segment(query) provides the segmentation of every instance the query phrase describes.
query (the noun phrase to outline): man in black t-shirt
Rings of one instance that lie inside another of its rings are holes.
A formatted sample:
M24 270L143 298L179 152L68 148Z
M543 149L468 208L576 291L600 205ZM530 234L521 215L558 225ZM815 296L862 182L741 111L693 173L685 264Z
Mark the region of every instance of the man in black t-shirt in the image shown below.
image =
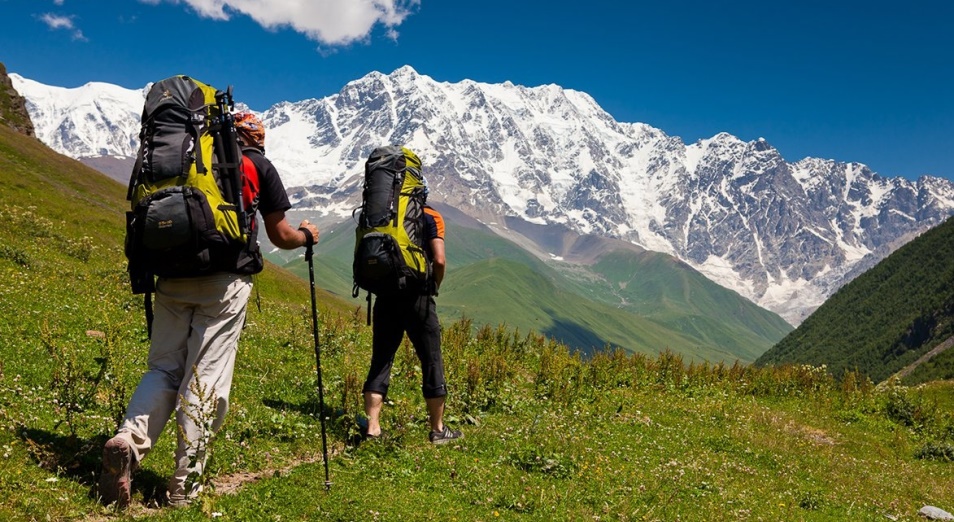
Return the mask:
M255 213L261 213L269 240L280 249L293 249L317 243L319 236L317 227L305 220L296 229L287 222L285 214L291 206L278 172L264 154L264 125L250 112L235 115L236 130L244 152L243 169L255 169L245 177L258 184L257 191L246 186L246 193L254 195L246 204L251 224L248 248L239 253L235 270L188 278L159 278L156 284L155 312L147 370L130 400L121 429L105 444L99 494L105 504L129 505L131 495L131 476L154 445L174 410L179 443L175 452L176 469L167 487L170 505L188 505L198 493L196 476L203 473L207 441L221 426L226 414L239 339L245 320L247 304L252 285L251 274L261 271L263 264L258 246ZM203 426L210 421L212 434ZM196 396L203 389L203 397ZM202 386L192 385L197 380Z

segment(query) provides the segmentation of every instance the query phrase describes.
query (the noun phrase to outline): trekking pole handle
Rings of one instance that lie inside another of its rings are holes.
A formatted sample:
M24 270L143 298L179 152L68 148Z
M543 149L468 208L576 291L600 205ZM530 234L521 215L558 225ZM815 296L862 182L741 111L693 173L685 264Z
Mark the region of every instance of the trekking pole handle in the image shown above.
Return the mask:
M312 247L314 244L314 236L310 230L306 227L300 227L298 230L304 233L305 237L306 257L309 258L312 254Z

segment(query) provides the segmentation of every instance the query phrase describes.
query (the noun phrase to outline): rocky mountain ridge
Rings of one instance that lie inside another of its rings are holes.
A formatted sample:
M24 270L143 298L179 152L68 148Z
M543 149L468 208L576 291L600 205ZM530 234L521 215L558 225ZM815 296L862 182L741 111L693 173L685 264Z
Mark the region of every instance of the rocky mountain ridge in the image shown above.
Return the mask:
M260 113L267 126L267 153L279 168L297 208L308 207L332 220L345 218L357 204L364 159L373 147L386 143L405 143L422 157L433 196L477 219L504 236L539 245L529 226L513 227L514 220L542 226L560 225L580 234L593 234L617 239L677 257L716 282L739 293L797 325L839 287L918 234L940 223L954 212L954 184L944 179L926 176L914 181L879 176L863 164L808 158L790 163L764 139L746 142L725 132L690 145L647 124L615 122L588 94L551 85L532 87L464 81L456 83L438 82L406 66L386 75L375 71L344 86L339 93L323 98L279 103ZM14 84L26 98L40 138L59 151L72 156L97 155L128 157L134 153L143 91L89 83L69 98L88 101L63 104L57 90L12 74Z

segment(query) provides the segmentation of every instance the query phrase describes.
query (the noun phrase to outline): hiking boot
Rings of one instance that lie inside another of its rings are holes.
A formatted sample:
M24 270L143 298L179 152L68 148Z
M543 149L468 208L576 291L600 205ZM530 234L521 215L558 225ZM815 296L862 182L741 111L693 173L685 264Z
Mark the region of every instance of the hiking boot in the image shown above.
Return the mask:
M192 505L193 500L185 497L180 497L174 498L170 497L168 500L169 507L174 508L187 508Z
M187 494L184 492L175 493L167 492L168 498L168 506L175 508L185 508L191 506L197 499L199 494L203 491L203 487L200 485L195 485L192 489L191 493Z
M463 438L463 433L458 430L452 430L445 424L442 431L430 431L429 438L430 442L436 445L445 444L454 440Z
M103 504L108 505L115 503L118 508L124 508L129 505L131 498L131 476L133 465L133 453L129 443L124 439L116 436L106 442L103 452L103 469L100 480L99 491Z
M379 441L383 440L387 437L387 433L382 430L379 434L373 435L365 431L362 436L362 441Z

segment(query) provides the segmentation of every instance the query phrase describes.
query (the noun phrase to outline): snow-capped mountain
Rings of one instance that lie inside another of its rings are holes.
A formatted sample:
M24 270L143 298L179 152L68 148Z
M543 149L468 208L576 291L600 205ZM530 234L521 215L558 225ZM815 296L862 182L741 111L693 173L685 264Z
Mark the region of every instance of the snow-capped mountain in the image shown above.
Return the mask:
M65 88L45 85L25 78L17 74L9 74L14 87L26 100L28 110L36 130L37 138L58 152L76 158L108 156L126 158L135 158L139 144L140 119L146 89L131 90L107 83L91 82L77 88Z
M679 258L714 280L797 324L842 285L916 235L954 214L954 183L927 176L916 181L878 176L864 165L811 158L789 163L765 140L746 142L725 133L689 145L646 124L617 122L586 94L552 85L530 88L506 84L440 83L405 66L388 75L373 72L326 98L280 103L260 113L267 127L267 152L280 171L296 205L340 217L349 216L357 201L364 160L372 148L387 143L406 144L422 157L432 194L511 237L518 234L503 223L516 218L537 224L560 224L578 232L617 238ZM92 83L74 90L47 87L11 74L15 88L26 98L39 138L58 151L74 157L101 154L123 156L135 153L143 91Z

